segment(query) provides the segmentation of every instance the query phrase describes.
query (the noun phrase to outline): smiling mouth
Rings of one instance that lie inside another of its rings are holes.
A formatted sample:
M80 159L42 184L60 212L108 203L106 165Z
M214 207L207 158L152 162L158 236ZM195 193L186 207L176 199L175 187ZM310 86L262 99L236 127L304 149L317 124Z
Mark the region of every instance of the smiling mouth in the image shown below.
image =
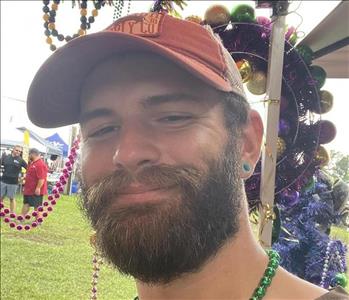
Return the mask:
M121 191L117 196L118 200L116 201L117 205L123 205L141 203L158 201L163 200L165 195L169 192L175 187L173 186L171 187L157 187L152 188L146 187L148 188L142 187L130 187Z

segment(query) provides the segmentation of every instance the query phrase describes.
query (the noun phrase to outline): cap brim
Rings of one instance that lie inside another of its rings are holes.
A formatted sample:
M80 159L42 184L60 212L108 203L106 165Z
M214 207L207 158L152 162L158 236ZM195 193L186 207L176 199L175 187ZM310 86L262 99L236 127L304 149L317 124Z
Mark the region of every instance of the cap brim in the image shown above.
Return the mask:
M27 106L28 115L30 119L35 125L46 128L50 128L73 124L78 122L80 109L79 104L80 92L83 82L90 71L93 67L104 59L114 54L135 50L153 52L165 57L177 64L183 67L195 76L201 79L212 86L223 91L232 91L232 87L230 83L226 81L207 66L189 57L174 51L150 40L137 36L123 33L111 32L100 32L75 39L51 55L41 67L34 78L28 93Z

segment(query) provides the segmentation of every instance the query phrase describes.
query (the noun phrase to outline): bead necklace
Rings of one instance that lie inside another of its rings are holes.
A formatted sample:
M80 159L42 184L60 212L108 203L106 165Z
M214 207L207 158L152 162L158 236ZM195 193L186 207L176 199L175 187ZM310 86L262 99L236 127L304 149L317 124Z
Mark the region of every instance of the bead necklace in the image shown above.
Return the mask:
M90 28L91 24L95 21L95 18L98 14L98 10L105 4L105 0L92 1L94 5L94 8L91 13L91 16L87 17L87 0L81 0L80 7L80 19L81 23L78 32L72 35L73 36L60 34L56 28L55 23L56 12L58 9L61 0L54 0L50 10L49 6L50 2L49 0L43 0L43 10L44 14L43 16L45 29L44 33L46 37L46 41L50 46L51 51L55 51L57 48L53 43L53 39L49 36L56 37L60 41L65 41L67 42L78 37L86 34L86 30Z
M267 289L270 285L278 267L279 266L280 258L279 254L274 250L267 251L269 259L268 265L267 266L257 288L254 291L252 297L248 300L261 300L265 296ZM91 295L91 300L97 300L97 280L99 276L100 264L102 264L102 260L99 257L96 249L95 240L95 233L90 239L91 245L94 247L95 251L93 258L93 271ZM139 296L135 296L134 300L139 300Z
M64 187L67 183L69 177L73 170L73 166L76 158L80 140L79 139L75 140L71 149L68 157L69 161L66 162L61 176L58 182L56 182L55 187L52 191L52 194L48 195L47 200L30 214L26 214L25 216L19 215L14 214L16 213L10 213L10 210L4 206L4 205L1 201L0 206L0 217L4 219L2 220L6 223L12 228L20 231L24 229L26 231L35 228L43 223L45 218L53 211L53 208L56 204L64 190ZM29 221L34 218L31 224L24 224L21 222Z
M341 255L335 241L331 240L327 244L322 272L320 286L327 289L331 286L341 285L344 288L347 284L348 280L345 271L345 255ZM339 268L339 273L336 274L333 280L330 279L328 275L330 264L335 265Z
M115 21L121 17L122 16L122 12L124 7L124 0L116 0L114 3L114 9L113 20ZM126 14L127 16L130 12L131 4L131 0L128 1L127 14Z

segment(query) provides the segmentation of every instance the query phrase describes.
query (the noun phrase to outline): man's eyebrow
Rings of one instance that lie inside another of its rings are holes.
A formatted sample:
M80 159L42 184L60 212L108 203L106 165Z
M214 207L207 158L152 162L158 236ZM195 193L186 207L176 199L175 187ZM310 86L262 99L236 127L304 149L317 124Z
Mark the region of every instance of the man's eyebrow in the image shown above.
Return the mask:
M82 124L86 123L86 122L96 118L109 116L113 115L113 113L110 109L104 108L100 108L98 109L97 109L85 112L80 115L79 119L79 123Z
M194 95L185 93L174 93L172 94L168 94L156 95L145 98L141 103L144 108L149 108L162 104L166 103L182 101L198 102L202 99Z

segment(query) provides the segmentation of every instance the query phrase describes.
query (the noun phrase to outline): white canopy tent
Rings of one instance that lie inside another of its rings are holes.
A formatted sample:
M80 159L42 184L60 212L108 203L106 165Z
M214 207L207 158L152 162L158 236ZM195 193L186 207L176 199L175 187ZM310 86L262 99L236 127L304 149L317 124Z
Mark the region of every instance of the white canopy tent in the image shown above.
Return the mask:
M13 147L11 146L19 145L24 146L24 133L21 131L15 128L8 128L7 130L2 132L1 137L1 147L4 148ZM29 141L29 148L34 148L38 149L41 153L46 153L46 146L40 143L34 139L30 138Z

